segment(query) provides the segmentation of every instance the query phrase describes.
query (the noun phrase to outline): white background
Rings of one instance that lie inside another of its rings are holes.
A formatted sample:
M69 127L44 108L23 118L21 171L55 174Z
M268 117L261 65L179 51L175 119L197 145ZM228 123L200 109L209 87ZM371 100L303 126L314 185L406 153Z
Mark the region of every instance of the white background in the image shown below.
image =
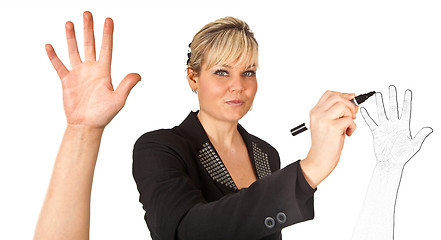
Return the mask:
M128 72L139 72L143 80L133 89L124 108L105 130L95 174L92 194L91 239L150 239L131 172L133 143L142 133L159 128L168 128L179 124L191 110L198 108L196 97L187 85L185 74L188 46L194 34L205 24L218 18L231 15L247 21L254 32L260 47L259 87L253 110L240 122L248 131L266 140L279 150L283 166L306 156L309 146L309 133L292 138L288 130L307 119L309 111L327 89L345 92L364 93L372 90L381 91L387 100L389 84L397 85L400 107L405 89L413 90L413 103L411 128L413 137L421 127L430 126L435 131L425 142L420 152L406 165L398 194L395 239L441 239L440 225L441 207L440 183L441 159L439 154L441 125L439 103L441 71L441 3L435 1L293 1L289 4L274 0L261 3L254 1L178 1L130 2L121 0L96 2L64 1L0 2L0 192L0 239L30 239L42 204L55 158L65 127L60 82L45 54L44 43L52 43L60 58L69 66L65 40L64 23L69 20L74 22L81 53L82 47L82 12L88 10L94 13L97 47L101 45L102 23L107 16L115 20L115 34L112 74L115 87ZM331 176L320 185L315 195L316 219L283 229L284 239L349 239L363 202L364 196L375 162L371 133L359 113L357 121L358 128L354 135L347 139L340 163ZM364 104L372 116L377 117L373 98Z

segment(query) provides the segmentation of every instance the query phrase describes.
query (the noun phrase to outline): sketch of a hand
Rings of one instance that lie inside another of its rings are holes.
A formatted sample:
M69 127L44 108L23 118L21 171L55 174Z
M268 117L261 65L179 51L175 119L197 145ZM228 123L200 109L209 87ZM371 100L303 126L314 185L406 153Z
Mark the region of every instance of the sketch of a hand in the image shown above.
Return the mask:
M428 127L423 128L412 138L410 127L412 93L409 89L405 92L403 108L400 118L398 112L397 94L395 86L389 86L389 118L387 118L381 93L376 93L376 101L379 125L372 119L365 108L360 109L362 114L373 135L374 149L376 160L376 164L366 195L363 207L353 233L352 240L390 240L394 239L394 219L396 198L405 164L418 152L427 136L433 132L432 128Z
M389 102L390 110L388 119L386 115L382 95L381 93L376 93L376 101L379 124L375 123L373 119L369 115L365 108L361 108L362 115L373 134L374 150L376 157L378 163L403 165L411 159L420 149L426 137L433 132L432 128L426 127L421 129L413 139L410 130L411 107L412 97L412 92L406 89L401 117L399 118L396 90L395 86L389 86Z

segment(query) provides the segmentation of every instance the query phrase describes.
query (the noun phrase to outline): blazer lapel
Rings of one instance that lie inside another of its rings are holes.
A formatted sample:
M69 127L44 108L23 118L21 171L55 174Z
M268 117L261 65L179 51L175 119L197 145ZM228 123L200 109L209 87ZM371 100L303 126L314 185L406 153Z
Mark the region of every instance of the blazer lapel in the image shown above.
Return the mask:
M205 168L212 179L218 183L223 185L233 190L237 190L238 189L224 164L218 155L216 151L209 141L208 143L204 143L201 150L199 150L199 159L204 168Z
M244 140L247 146L248 152L253 166L258 179L262 178L266 176L271 175L271 171L268 156L259 146L256 142L252 140L252 135L250 135L239 123L238 128L238 129Z
M197 112L191 112L189 115L179 127L182 129L193 144L195 151L196 149L197 156L195 156L206 171L206 172L215 183L223 194L233 193L238 191L237 187L228 171L209 139L197 117ZM253 141L251 135L238 123L238 129L246 145L255 173L259 179L271 174L271 171L267 154L260 148L258 144Z

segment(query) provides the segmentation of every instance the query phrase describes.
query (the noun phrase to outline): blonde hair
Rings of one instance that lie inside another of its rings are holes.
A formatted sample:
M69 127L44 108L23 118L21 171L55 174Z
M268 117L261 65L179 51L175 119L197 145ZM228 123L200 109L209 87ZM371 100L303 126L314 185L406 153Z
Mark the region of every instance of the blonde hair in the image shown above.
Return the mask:
M199 74L204 63L207 70L215 65L226 65L234 62L240 64L245 63L247 67L252 65L258 67L258 44L254 37L253 33L246 22L233 17L226 17L217 20L206 25L195 35L189 46L192 51L188 60L187 67Z

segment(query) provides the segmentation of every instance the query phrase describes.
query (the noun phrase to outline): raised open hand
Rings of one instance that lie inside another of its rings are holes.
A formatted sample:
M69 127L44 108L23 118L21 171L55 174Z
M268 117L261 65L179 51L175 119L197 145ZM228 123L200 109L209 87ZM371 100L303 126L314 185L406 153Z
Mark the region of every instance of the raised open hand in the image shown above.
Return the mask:
M410 130L411 107L412 97L412 93L409 89L405 92L404 101L401 117L399 119L396 91L395 86L391 85L389 88L389 97L390 115L389 119L387 118L381 93L376 94L377 111L379 120L379 124L375 123L373 119L369 115L365 108L361 108L362 115L373 134L374 147L377 163L383 163L403 165L411 159L420 149L426 137L433 132L432 128L426 127L421 129L413 139Z
M96 60L96 56L92 14L89 12L84 12L83 16L84 30L84 50L85 52L84 61L81 61L75 35L74 26L72 22L67 22L65 26L69 57L72 69L69 71L57 56L53 48L50 44L46 45L47 54L61 81L63 90L63 99L64 109L68 124L77 125L82 125L91 127L104 128L122 108L131 90L141 78L138 74L134 73L128 74L121 82L115 91L113 87L111 77L111 66L114 24L112 19L108 18L105 21L99 60Z

